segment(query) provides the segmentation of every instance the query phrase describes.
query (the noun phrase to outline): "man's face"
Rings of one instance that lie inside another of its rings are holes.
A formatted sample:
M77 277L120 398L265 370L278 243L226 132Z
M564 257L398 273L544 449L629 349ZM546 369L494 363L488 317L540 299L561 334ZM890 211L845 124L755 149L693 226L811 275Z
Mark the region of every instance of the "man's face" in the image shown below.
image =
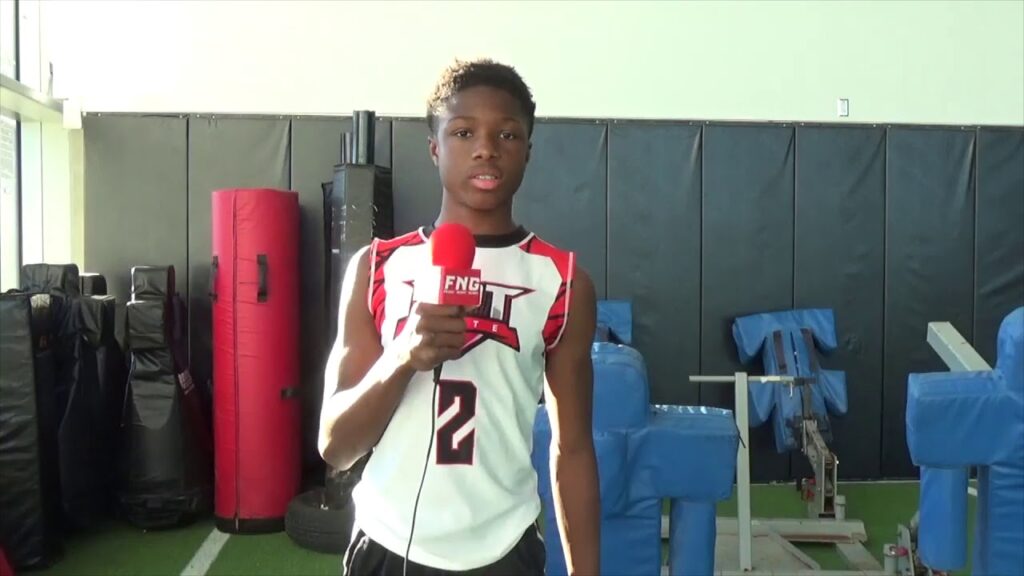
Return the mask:
M449 200L478 211L489 211L511 205L512 198L521 184L529 156L530 147L526 122L519 102L505 91L485 86L477 86L459 92L437 119L437 133L430 138L430 154L439 170L442 184L449 195Z

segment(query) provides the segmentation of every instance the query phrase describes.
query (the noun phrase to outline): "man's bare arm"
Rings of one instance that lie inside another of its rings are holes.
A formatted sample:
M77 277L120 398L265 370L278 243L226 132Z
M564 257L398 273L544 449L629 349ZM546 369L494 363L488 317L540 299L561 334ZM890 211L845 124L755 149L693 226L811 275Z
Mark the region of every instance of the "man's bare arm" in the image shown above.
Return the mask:
M582 270L577 269L567 324L560 343L549 353L546 370L547 388L546 400L552 425L551 474L556 517L559 526L569 574L590 576L599 574L600 550L600 502L599 483L592 434L593 369L590 354L596 323L596 297L592 281Z
M419 370L429 370L442 361L455 357L462 345L465 325L456 308L419 304L401 336L386 350L380 345L380 338L368 306L369 274L368 250L364 248L352 260L347 267L340 300L337 338L332 348L325 371L324 396L320 418L319 452L327 463L340 470L348 469L375 446L384 432L412 377Z

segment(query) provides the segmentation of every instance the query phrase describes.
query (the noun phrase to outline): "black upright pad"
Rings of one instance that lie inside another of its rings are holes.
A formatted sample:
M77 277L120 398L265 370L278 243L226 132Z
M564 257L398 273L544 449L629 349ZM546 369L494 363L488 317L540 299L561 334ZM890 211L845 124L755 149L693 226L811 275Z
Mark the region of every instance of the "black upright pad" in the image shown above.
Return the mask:
M93 414L94 429L93 434L101 447L98 468L101 473L100 499L104 507L111 505L116 479L116 474L119 421L124 400L126 377L124 366L124 357L115 337L116 298L112 296L96 296L81 298L79 307L80 332L83 343L81 359L82 378L96 383L93 399L88 403Z
M134 351L168 347L167 308L163 301L151 300L129 302L126 307L127 322L126 333L127 346Z
M20 287L23 292L48 292L52 290L57 290L70 297L76 297L80 295L79 272L77 265L73 264L65 264L57 265L41 263L23 265L21 269Z
M0 295L0 389L0 480L0 540L10 561L15 568L43 567L53 561L56 550L54 507L48 504L44 487L48 485L47 471L52 473L53 468L43 469L52 460L43 459L40 429L41 416L53 416L38 406L37 385L37 355L33 345L33 328L30 296L25 294Z
M106 279L102 274L94 273L85 273L80 275L80 291L83 296L101 296L108 295Z
M134 266L132 270L132 300L154 300L169 301L171 294L175 293L175 270L173 266Z

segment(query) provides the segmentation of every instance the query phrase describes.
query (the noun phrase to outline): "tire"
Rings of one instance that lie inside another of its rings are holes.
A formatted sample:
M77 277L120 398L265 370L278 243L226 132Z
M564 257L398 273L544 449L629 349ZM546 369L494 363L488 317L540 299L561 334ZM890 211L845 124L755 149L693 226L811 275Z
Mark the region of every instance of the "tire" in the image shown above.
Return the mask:
M300 547L322 553L339 555L344 553L350 541L354 518L354 507L349 500L343 508L329 509L325 503L325 495L322 486L303 493L293 499L289 504L285 519L285 530L289 537Z

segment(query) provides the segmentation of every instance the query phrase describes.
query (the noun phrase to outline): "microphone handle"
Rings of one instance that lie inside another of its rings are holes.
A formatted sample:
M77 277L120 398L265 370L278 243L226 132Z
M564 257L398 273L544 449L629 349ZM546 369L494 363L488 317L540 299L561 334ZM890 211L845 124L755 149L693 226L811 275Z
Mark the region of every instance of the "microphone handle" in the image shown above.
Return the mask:
M434 383L437 384L440 380L443 364L442 363L436 366L433 371Z

